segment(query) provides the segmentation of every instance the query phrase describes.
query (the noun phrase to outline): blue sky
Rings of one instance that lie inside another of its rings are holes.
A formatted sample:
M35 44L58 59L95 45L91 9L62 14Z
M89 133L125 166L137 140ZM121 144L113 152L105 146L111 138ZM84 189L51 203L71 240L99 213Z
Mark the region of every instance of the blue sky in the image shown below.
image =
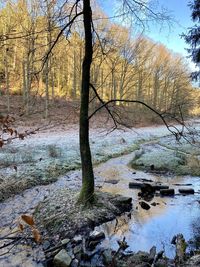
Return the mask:
M155 41L160 42L166 45L166 47L175 52L181 54L185 57L188 56L186 49L187 45L184 40L179 36L183 33L187 33L187 28L193 25L191 18L191 11L188 6L189 0L156 0L160 7L162 6L169 10L170 14L176 22L172 23L170 28L166 27L162 29L160 25L155 26L155 22L148 30L146 30L145 34ZM108 15L113 15L114 7L115 0L109 0L107 1L100 1L103 5L103 9L105 10ZM190 62L190 66L193 70L194 65Z
M187 32L187 28L192 26L191 14L191 10L188 6L188 0L158 0L159 4L165 6L170 12L174 18L177 22L173 23L170 29L163 30L159 31L160 30L155 28L155 27L150 29L150 31L146 33L149 36L156 41L159 41L163 43L170 49L174 51L182 54L186 56L188 52L184 49L188 47L184 40L180 36L183 32Z

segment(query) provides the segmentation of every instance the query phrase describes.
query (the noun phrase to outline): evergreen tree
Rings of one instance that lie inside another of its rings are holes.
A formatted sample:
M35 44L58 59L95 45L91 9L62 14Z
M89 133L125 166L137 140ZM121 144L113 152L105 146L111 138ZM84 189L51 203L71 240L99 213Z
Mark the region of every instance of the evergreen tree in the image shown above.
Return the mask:
M189 29L188 33L183 35L185 40L190 46L191 48L188 49L188 51L194 63L195 63L199 70L192 73L192 78L200 81L200 1L198 0L194 0L194 2L190 2L189 5L192 11L191 17L193 22L195 23L193 27L189 28Z

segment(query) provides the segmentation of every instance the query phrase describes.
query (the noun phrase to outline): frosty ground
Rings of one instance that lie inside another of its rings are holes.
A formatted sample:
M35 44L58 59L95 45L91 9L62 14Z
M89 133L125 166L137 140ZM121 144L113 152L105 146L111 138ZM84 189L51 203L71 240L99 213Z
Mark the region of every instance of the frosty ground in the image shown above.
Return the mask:
M1 199L2 203L0 204L1 212L6 215L0 220L0 224L3 230L2 234L7 233L8 227L12 226L13 222L23 213L33 213L37 204L49 195L64 187L72 189L79 190L81 185L80 158L78 140L78 126L72 125L64 130L58 129L52 132L46 131L29 137L24 140L18 140L2 148L0 155L1 159ZM118 130L108 134L108 129L91 129L90 139L94 165L95 165L95 180L97 187L101 187L107 180L121 180L121 188L123 189L123 184L127 177L129 180L132 169L126 167L128 163L148 171L149 166L153 164L160 170L172 171L176 174L177 170L174 161L178 166L185 155L196 159L192 161L198 166L199 162L199 150L198 146L193 146L184 141L181 145L177 143L175 137L170 135L167 129L163 126L156 126L136 129L122 130ZM126 158L116 158L116 161L108 161L108 163L97 165L101 162L107 162L108 159L119 156L127 154ZM141 177L150 177L143 172L137 171L136 177L143 176ZM170 169L166 169L166 165L160 164L160 159L165 162ZM182 162L182 166L187 166L187 158ZM111 193L127 193L115 190ZM104 191L109 191L109 187L104 186ZM189 168L183 167L184 170ZM124 186L127 187L127 182Z
M80 168L80 158L79 147L78 126L72 125L64 131L50 131L36 134L28 137L24 140L18 140L2 148L0 152L0 183L1 181L0 201L4 200L16 193L19 193L26 189L37 185L48 184L57 180L59 176L64 174L68 171ZM93 163L95 164L106 161L110 158L133 151L138 148L138 144L148 140L155 139L168 134L170 134L164 126L160 126L156 127L149 127L127 130L117 130L109 134L108 133L109 129L92 129L90 135L90 140L93 159Z

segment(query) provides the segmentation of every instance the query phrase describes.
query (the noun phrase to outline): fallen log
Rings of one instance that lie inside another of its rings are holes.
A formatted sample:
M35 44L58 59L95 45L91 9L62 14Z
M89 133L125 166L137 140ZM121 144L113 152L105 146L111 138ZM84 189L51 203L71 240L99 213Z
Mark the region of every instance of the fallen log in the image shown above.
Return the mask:
M193 188L185 188L183 189L179 189L179 193L184 194L194 194L195 193Z
M141 189L142 186L143 188L143 183L131 182L129 184L129 188L134 188Z
M174 189L161 189L160 192L161 196L173 196L175 193Z
M155 191L160 191L162 189L169 189L169 186L165 185L152 185Z

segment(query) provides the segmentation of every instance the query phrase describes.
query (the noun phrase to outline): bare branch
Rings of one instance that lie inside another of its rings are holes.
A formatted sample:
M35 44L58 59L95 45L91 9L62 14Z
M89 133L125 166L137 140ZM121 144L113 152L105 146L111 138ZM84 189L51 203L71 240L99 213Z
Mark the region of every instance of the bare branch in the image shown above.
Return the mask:
M90 86L93 90L96 96L100 102L105 108L112 119L115 126L117 129L117 123L115 119L116 118L114 118L112 113L107 105L104 105L105 103L100 97L97 91L94 86L90 83Z
M63 34L68 27L70 28L72 24L73 24L77 17L81 16L83 13L84 12L79 12L62 28L54 41L50 48L47 52L44 58L44 59L41 70L43 69L47 60L53 49L57 43L61 36L63 36Z
M101 100L102 105L98 108L90 115L88 119L91 119L97 112L103 108L104 108L108 109L108 105L112 103L120 102L127 103L136 103L144 106L150 110L158 116L162 121L166 127L169 131L170 132L175 136L178 141L182 135L183 136L182 130L181 132L176 126L172 125L170 125L167 123L166 116L156 110L147 104L141 101L137 100L118 99L113 99L106 102L102 102ZM176 121L183 125L183 122L179 121L181 120L176 119ZM113 119L115 122L116 124L116 121L112 114Z

